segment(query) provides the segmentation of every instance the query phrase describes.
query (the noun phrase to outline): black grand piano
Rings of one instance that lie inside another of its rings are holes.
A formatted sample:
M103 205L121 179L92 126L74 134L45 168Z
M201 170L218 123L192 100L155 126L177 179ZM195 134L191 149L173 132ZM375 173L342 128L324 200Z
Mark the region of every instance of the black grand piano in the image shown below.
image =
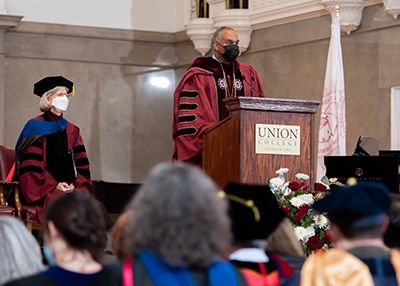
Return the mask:
M398 193L400 180L399 172L400 162L400 150L378 150L379 142L375 139L371 137L360 136L353 154L353 156L325 156L324 161L326 168L326 176L329 178L337 178L338 181L345 184L349 178L353 177L358 180L379 181L387 185L391 192Z

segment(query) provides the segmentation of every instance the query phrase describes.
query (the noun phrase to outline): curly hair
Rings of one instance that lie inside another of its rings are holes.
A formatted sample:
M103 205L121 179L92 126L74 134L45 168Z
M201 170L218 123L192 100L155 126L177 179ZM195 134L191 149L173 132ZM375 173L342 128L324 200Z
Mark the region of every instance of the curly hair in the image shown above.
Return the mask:
M88 194L76 191L62 196L54 200L47 208L45 212L45 217L44 232L48 233L47 222L52 221L57 229L61 234L66 242L70 247L78 250L87 251L91 254L92 258L98 262L100 261L103 255L107 240L105 232L105 222L98 202Z
M218 190L213 181L199 168L182 162L176 163L162 163L153 168L148 178L128 205L127 210L132 210L132 215L126 223L124 230L125 237L130 238L123 241L128 254L135 254L144 248L159 255L164 261L173 266L183 266L199 268L205 268L226 252L231 239L230 222L227 213L227 203L218 197Z

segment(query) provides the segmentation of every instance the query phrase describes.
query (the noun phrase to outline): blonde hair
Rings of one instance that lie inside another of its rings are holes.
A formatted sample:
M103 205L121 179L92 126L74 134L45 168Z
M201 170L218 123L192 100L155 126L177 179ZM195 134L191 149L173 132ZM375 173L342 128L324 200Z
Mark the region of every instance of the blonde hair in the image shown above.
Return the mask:
M295 235L293 226L289 219L285 218L282 221L274 231L273 233L268 236L266 246L266 252L268 252L283 255L303 256L305 255L301 244Z
M33 275L44 269L40 249L36 240L27 229L21 221L16 218L2 215L0 218L0 258L1 256L0 265L0 286L10 281Z
M44 112L49 111L52 107L51 103L49 102L48 98L57 92L62 88L65 88L68 94L68 96L70 95L69 90L67 87L63 86L58 86L51 89L49 90L44 93L41 98L40 101L39 105L40 111Z

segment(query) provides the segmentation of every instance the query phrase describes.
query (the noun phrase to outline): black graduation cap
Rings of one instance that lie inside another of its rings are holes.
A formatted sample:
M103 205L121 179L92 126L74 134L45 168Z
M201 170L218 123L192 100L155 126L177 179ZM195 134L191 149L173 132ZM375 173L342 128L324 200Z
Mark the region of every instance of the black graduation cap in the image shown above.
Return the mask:
M73 82L61 76L49 76L51 77L46 77L42 79L34 84L34 89L33 93L41 97L44 93L58 86L63 86L69 89L69 93L73 92Z
M270 190L268 186L253 185L234 183L229 183L225 189L225 196L229 201L229 215L231 219L233 236L236 241L245 241L259 239L266 239L275 229L285 216L285 214L279 206L274 194Z
M367 217L386 213L389 209L391 202L391 200L388 187L380 182L363 181L355 183L355 185L339 188L336 189L320 200L316 201L312 206L312 208L320 212L324 212L328 213L332 221L340 223L352 224L361 219Z

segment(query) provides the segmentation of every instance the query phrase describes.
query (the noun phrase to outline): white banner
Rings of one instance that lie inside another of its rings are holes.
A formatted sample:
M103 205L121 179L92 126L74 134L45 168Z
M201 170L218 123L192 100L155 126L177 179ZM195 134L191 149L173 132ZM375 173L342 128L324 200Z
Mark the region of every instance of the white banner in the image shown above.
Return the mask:
M328 55L327 62L321 111L321 115L318 142L318 158L316 179L319 180L325 175L326 171L324 160L324 156L333 156L346 155L346 124L344 76L341 43L339 17L332 20L331 29L331 37Z

